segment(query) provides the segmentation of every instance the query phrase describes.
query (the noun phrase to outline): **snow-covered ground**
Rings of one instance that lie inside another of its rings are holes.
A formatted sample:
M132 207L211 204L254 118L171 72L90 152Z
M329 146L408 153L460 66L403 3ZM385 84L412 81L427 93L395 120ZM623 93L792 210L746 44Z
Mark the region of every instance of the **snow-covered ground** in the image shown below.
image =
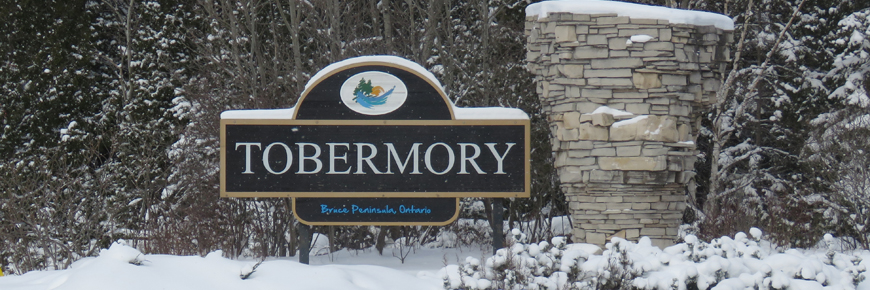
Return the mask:
M471 252L454 249L445 251L432 249L418 249L417 254L411 253L403 265L387 249L382 257L373 250L356 252L341 251L329 256L312 256L312 265L305 265L292 260L268 260L254 268L257 262L248 260L233 260L222 257L220 251L204 256L143 255L134 249L117 243L96 257L83 259L73 264L69 269L56 271L37 271L18 276L0 277L0 290L43 290L47 289L86 290L110 290L201 289L205 290L232 289L297 289L301 290L330 289L354 290L359 289L393 289L397 290L414 289L443 289L440 277L435 277L438 270L444 266L442 255L455 263L455 255L478 255L480 251ZM247 273L252 273L245 279L241 278Z
M811 250L780 250L765 241L738 234L735 238L724 237L708 244L688 236L688 241L662 250L646 242L633 243L619 239L602 252L592 244L564 244L564 238L555 238L549 242L523 244L518 242L491 258L487 246L454 248L415 248L402 263L400 248L393 246L380 255L373 249L355 251L344 250L327 255L312 256L310 265L299 264L293 259L269 259L258 265L256 261L227 259L218 251L205 256L146 255L117 242L97 256L76 261L69 269L54 271L36 271L17 276L0 277L0 290L59 289L75 290L142 289L348 289L386 290L391 289L444 289L445 283L453 288L486 289L497 286L498 280L486 278L499 273L486 272L507 263L550 265L551 271L540 268L522 266L512 268L518 273L528 270L526 276L536 289L571 289L572 283L567 280L571 272L590 273L613 270L606 262L612 259L618 248L633 262L628 268L638 269L641 277L629 282L640 289L685 289L685 281L692 281L717 289L741 289L766 284L765 289L847 289L870 290L870 283L865 279L855 287L850 281L856 277L860 278L870 262L870 251L835 251L830 247Z
M398 247L387 248L381 256L373 249L354 251L344 250L327 255L312 256L310 266L288 259L269 259L258 265L256 261L226 259L218 251L203 257L193 256L145 255L119 242L96 257L83 259L73 264L69 269L56 271L36 271L17 276L0 277L0 289L8 290L53 289L83 290L122 289L356 289L444 289L444 278L448 278L448 285L487 290L498 282L486 280L484 267L473 272L461 272L484 264L489 268L498 263L499 255L491 260L487 246L456 248L415 248L402 263ZM666 289L691 279L702 282L705 272L720 273L724 279L715 284L697 283L707 285L714 285L713 289L744 289L769 277L768 289L847 289L870 290L870 283L865 279L854 288L848 281L856 270L864 271L870 261L870 252L866 251L829 255L828 249L778 251L762 241L756 244L743 235L734 239L724 238L716 246L698 249L699 242L695 240L661 250L645 242L632 243L622 240L618 241L637 267L643 268L643 278L631 282L640 289ZM532 254L539 261L545 261L544 257L557 258L555 269L569 272L572 266L584 271L600 271L609 267L592 267L605 261L615 248L611 245L602 253L594 246L586 244L558 245L565 240L556 238L551 243L525 244L516 243L509 251L517 257ZM539 289L568 289L567 276L551 273L551 278L537 278ZM849 260L849 256L862 258L855 266ZM686 248L694 248L692 255L683 257ZM824 262L826 256L831 258L831 264ZM502 250L502 256L509 252Z
M338 264L350 266L357 266L368 265L389 268L419 279L420 289L428 289L422 285L434 285L438 289L442 289L443 280L438 271L447 265L460 263L465 261L467 257L474 257L478 259L484 259L492 255L490 246L480 246L478 247L446 248L417 248L412 250L403 263L399 260L400 248L384 249L383 255L379 255L376 250L370 249L358 251L350 250L343 250L327 255L311 256L310 261L312 266L320 266ZM415 284L407 284L405 289L418 289L410 286Z

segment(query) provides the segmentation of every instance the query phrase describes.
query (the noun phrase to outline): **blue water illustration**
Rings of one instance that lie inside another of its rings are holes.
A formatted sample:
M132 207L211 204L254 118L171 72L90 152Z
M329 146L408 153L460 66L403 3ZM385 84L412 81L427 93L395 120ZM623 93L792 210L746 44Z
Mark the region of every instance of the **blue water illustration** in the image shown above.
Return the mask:
M391 95L395 88L395 86L383 94L379 96L373 97L368 97L365 92L361 91L357 91L355 94L356 98L355 97L356 102L366 108L371 108L378 105L382 105L386 103L388 97Z

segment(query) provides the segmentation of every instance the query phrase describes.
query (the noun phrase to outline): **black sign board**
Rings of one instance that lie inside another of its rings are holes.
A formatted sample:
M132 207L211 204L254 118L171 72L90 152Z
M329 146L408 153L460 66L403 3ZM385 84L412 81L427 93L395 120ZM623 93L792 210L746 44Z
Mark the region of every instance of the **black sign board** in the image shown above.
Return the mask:
M526 128L519 120L506 123L502 121L313 121L294 120L282 121L270 120L268 125L257 122L230 122L226 125L225 134L229 147L226 153L225 192L236 197L465 197L470 195L482 197L520 197L525 195L526 144L522 143Z
M326 225L448 224L458 216L458 197L528 197L530 188L529 163L529 121L527 117L490 117L478 119L468 117L470 111L459 117L433 77L414 63L395 57L370 57L347 60L330 66L313 77L294 109L278 110L227 111L221 117L221 197L293 197L296 217L307 224Z

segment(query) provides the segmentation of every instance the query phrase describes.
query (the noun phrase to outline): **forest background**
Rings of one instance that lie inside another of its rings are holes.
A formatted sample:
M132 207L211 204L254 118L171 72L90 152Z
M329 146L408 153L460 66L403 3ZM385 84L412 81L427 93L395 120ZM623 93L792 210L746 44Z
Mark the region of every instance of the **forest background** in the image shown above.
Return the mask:
M460 107L496 106L522 108L532 118L532 198L505 201L507 221L538 239L550 238L549 221L568 212L553 166L547 117L540 109L531 73L525 69L524 0L396 0L362 1L316 0L84 0L54 1L2 0L0 7L0 102L0 267L11 273L64 268L121 238L146 253L201 255L220 249L229 257L294 256L298 247L297 228L288 199L219 199L218 189L218 117L223 110L292 107L310 77L326 65L355 56L381 54L401 56L423 65L440 79L450 100ZM686 230L707 239L759 227L784 247L813 247L825 232L843 238L854 247L870 248L870 81L870 8L858 1L824 0L645 0L633 2L722 13L735 19L734 63L729 64L717 104L706 114L698 145L697 176L687 190L689 206L682 219ZM473 222L485 221L491 211L489 199L463 199L461 219L473 221L441 227L314 227L315 231L330 236L331 249L383 248L385 242L401 240L412 245L454 246L488 242L490 233L473 231Z

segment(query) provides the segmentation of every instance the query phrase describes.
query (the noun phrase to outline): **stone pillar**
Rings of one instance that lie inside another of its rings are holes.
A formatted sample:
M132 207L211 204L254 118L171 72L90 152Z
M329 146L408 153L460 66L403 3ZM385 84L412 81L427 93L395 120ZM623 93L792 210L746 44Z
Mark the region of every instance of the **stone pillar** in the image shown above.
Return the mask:
M673 243L686 205L686 184L694 175L693 166L697 153L694 142L697 138L701 113L714 102L724 68L731 55L727 45L733 39L732 32L714 27L670 23L666 20L631 18L614 14L582 14L561 12L526 17L527 66L536 76L537 90L544 109L549 114L555 163L571 212L574 241L603 245L613 235L635 240L642 236L649 236L655 245L666 246Z

